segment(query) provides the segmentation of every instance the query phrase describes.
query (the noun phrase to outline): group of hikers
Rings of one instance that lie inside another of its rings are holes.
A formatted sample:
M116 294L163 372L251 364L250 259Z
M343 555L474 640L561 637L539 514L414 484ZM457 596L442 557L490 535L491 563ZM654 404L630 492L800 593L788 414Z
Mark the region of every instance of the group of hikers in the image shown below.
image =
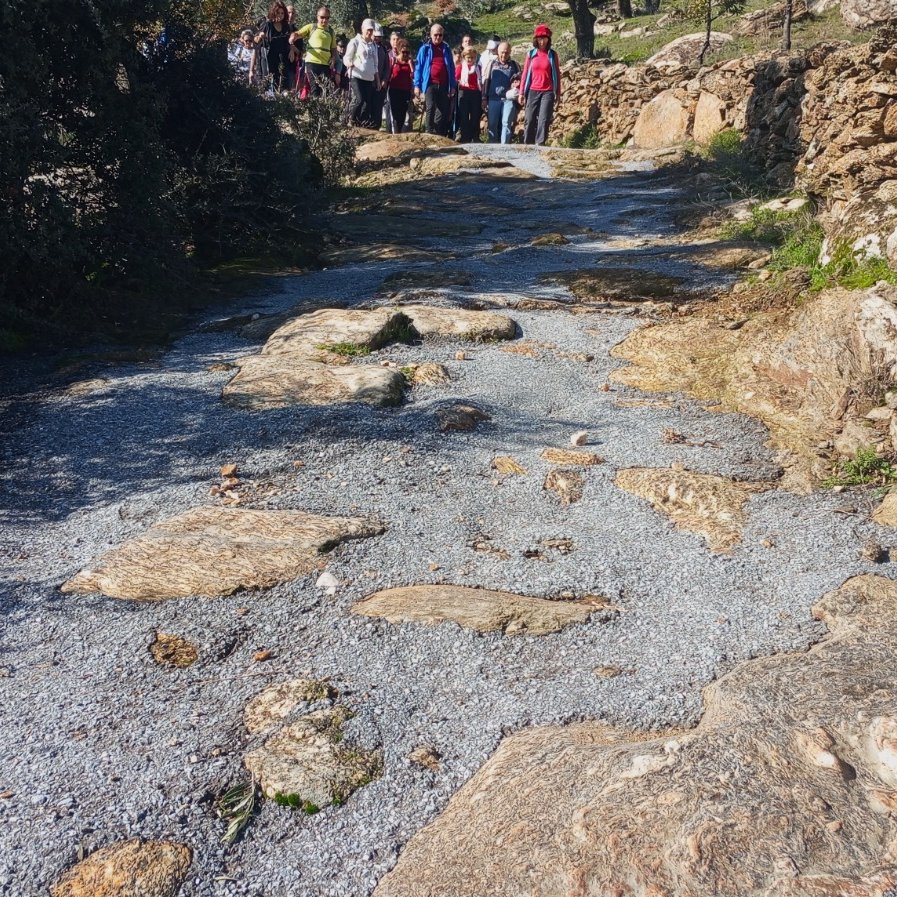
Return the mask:
M470 34L463 35L460 48L454 51L446 44L444 27L436 22L413 59L409 42L396 30L386 43L383 27L370 18L364 20L358 33L350 39L334 33L328 6L318 8L315 22L297 27L293 6L274 0L265 19L254 29L245 29L229 52L232 64L250 83L297 95L301 99L327 92L341 92L346 102L346 120L353 125L376 130L384 126L393 134L414 128L415 100L423 102L422 124L428 133L459 139L463 143L479 142L484 114L489 143L510 143L514 139L519 110L524 109L523 143L544 145L562 93L558 54L551 48L552 31L546 24L537 25L522 67L511 56L511 45L495 36L480 54Z

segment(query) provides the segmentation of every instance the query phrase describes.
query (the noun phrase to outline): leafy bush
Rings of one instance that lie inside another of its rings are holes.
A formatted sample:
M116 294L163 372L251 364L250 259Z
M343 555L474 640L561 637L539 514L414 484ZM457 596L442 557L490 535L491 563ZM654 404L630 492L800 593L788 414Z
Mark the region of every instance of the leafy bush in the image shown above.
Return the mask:
M575 130L565 137L561 144L563 147L578 149L596 149L600 147L602 142L599 134L594 124L585 124Z
M836 474L823 482L823 487L828 488L838 485L854 486L859 485L875 485L884 486L897 481L897 468L893 464L891 460L878 454L874 448L860 449L852 459L843 460L839 463Z
M0 59L0 188L6 212L0 219L0 242L7 252L0 276L0 325L7 346L20 334L38 330L46 337L69 335L72 329L118 329L161 320L193 294L197 271L204 265L239 254L285 252L288 245L300 243L312 194L322 183L323 171L300 136L288 128L281 104L268 102L234 79L220 34L230 37L244 7L233 0L153 0L137 5L118 0L75 0L66 7L66 24L48 40L47 23L58 17L58 8L47 0L13 0L16 36Z

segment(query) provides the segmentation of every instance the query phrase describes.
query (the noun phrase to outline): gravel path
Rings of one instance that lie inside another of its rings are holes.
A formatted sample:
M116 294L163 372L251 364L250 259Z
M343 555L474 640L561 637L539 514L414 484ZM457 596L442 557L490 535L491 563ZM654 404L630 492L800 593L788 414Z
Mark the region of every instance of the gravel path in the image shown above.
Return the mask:
M700 537L677 531L645 502L613 486L616 469L681 463L691 470L750 480L772 480L779 470L758 423L674 396L668 407L618 407L641 394L619 387L600 389L617 363L608 351L642 322L628 313L513 312L524 338L595 356L591 362L507 353L501 345L464 346L468 360L455 361L456 343L388 347L366 361L441 361L455 377L450 385L416 387L402 408L330 407L247 413L224 406L219 391L232 373L208 370L257 348L233 333L195 331L156 362L101 370L106 385L81 397L58 389L9 395L0 445L2 632L0 647L0 895L40 895L82 853L130 836L171 838L195 851L184 897L368 895L409 837L438 812L510 730L591 717L645 729L694 724L700 713L700 688L747 657L807 647L821 632L808 613L814 599L869 566L857 550L877 529L863 518L835 513L844 496L797 496L774 489L751 497L743 543L729 554L711 554ZM145 604L59 593L59 584L101 553L166 517L211 501L208 491L224 462L238 462L243 479L272 485L252 506L377 515L387 524L386 535L347 544L331 555L327 568L344 584L332 598L315 589L316 573L259 593ZM470 275L466 297L566 295L538 275L610 262L637 237L646 240L643 266L703 283L712 275L655 251L673 233L678 189L660 175L631 174L596 182L515 181L458 175L440 189L511 212L482 221L460 209L431 215L487 225L479 236L421 242L461 252L441 267ZM238 777L249 738L242 725L242 708L264 685L300 675L328 677L358 714L346 727L349 738L384 751L384 775L347 800L312 817L266 802L238 845L225 849L211 796ZM621 613L540 638L481 635L453 626L392 625L349 614L353 602L382 587L445 581L554 597L601 593L612 599ZM370 302L386 275L415 266L384 261L285 278L271 291L245 299L245 310L266 313L325 296L335 304ZM608 463L584 469L584 498L565 508L541 487L549 466L538 453L585 428ZM439 434L433 411L454 396L477 401L494 419L474 433ZM183 671L156 666L147 649L158 629L195 642L201 659ZM566 245L533 249L528 240L568 224L591 228ZM426 742L444 756L441 772L409 764L409 751ZM527 468L527 476L499 477L490 467L495 454L511 455ZM667 428L719 445L694 448L662 440ZM574 550L530 556L544 539L572 538ZM511 159L532 173L545 174L532 152ZM605 680L593 671L610 663L626 672ZM275 652L266 664L251 660L259 648ZM497 239L517 247L492 254Z

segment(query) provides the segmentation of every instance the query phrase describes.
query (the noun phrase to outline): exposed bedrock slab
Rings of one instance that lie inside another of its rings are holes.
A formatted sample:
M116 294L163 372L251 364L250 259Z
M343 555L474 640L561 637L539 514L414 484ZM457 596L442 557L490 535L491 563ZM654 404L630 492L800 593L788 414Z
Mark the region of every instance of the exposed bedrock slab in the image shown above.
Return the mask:
M294 318L273 332L259 354L239 359L239 373L223 388L223 398L228 404L251 410L287 407L294 404L320 405L344 402L363 402L376 405L393 405L401 401L406 382L400 371L375 365L351 364L352 357L367 354L392 342L416 338L510 339L516 334L516 323L506 316L491 312L409 305L404 307L367 310L322 309Z
M303 704L336 697L336 690L325 681L301 678L275 684L265 689L249 701L244 710L244 723L248 731L254 735L263 733L277 726Z
M352 715L348 708L338 705L310 713L284 726L266 740L262 746L245 754L244 764L258 782L265 796L286 801L291 806L303 807L308 813L332 804L340 804L353 792L379 775L382 761L379 751L366 751L346 745L343 740L342 726Z
M483 632L500 631L507 635L521 634L540 635L558 631L569 624L586 622L599 606L589 601L556 601L505 592L450 585L421 585L380 591L353 605L353 613L383 618L392 623L410 622L430 624L453 622L463 627Z
M148 531L103 555L93 566L81 571L61 587L64 592L100 592L111 597L150 601L198 595L223 597L241 589L266 588L312 571L323 552L345 540L377 535L385 531L381 524L366 518L321 516L300 511L269 511L219 507L200 507L154 525Z
M574 894L593 897L884 897L897 887L897 687L897 584L881 577L865 576L850 580L817 603L813 613L827 624L831 634L807 653L784 654L747 662L704 690L704 716L694 731L631 734L594 722L532 729L506 738L486 765L454 796L444 812L409 841L396 866L375 889L375 897L569 897Z
M100 849L70 869L51 889L51 897L174 897L179 892L192 859L191 850L184 845L168 841L132 839Z
M711 549L718 552L727 551L740 542L746 517L744 506L751 494L767 490L768 486L756 483L738 482L714 475L699 474L676 468L632 468L618 471L614 484L626 491L648 500L655 510L668 516L678 529L702 535Z

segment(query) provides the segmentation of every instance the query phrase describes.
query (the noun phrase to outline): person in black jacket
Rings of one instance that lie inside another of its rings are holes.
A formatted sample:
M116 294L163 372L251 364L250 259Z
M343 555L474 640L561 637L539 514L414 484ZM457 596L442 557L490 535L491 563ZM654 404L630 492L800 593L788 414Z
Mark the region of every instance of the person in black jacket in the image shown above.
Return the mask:
M255 43L261 45L267 56L267 65L274 89L278 91L292 89L295 83L296 55L293 45L295 41L295 27L289 23L286 5L280 0L274 0L269 10L266 22L255 38Z

